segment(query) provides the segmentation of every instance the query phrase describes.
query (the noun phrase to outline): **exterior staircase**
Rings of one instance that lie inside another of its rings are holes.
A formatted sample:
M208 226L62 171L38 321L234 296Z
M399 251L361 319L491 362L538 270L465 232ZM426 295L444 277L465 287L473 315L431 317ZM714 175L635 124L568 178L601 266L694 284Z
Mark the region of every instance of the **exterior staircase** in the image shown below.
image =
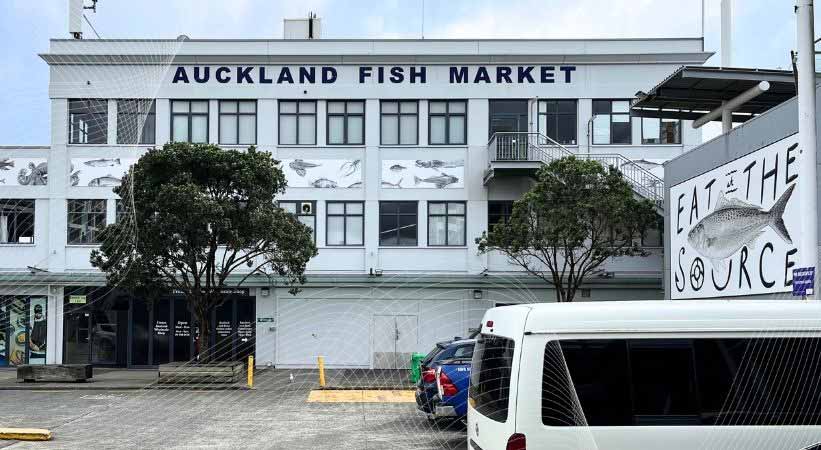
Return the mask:
M542 165L562 157L571 156L581 159L595 160L606 166L613 166L621 171L625 179L632 187L635 193L654 202L659 212L663 212L664 202L664 181L633 161L620 154L593 154L574 152L546 136L535 132L497 132L488 141L489 165L484 177L485 185L499 172L508 171L515 172L528 171L532 173Z

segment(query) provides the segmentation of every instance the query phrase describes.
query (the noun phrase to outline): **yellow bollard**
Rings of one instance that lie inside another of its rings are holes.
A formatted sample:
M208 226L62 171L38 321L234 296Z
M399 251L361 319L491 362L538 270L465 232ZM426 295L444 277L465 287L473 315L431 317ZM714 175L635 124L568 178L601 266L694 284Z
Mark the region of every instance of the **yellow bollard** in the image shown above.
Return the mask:
M247 380L248 388L253 388L254 376L254 358L251 354L248 358L248 365Z
M324 357L322 356L318 356L317 361L318 359L319 375L319 384L321 388L324 388L326 384L325 378L324 367Z

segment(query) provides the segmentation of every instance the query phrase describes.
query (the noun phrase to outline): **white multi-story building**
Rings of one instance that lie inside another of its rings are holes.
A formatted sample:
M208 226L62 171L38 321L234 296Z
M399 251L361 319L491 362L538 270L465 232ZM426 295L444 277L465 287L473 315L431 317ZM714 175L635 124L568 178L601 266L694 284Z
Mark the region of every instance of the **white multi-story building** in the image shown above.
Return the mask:
M319 255L309 263L308 282L296 297L264 277L253 278L214 314L214 343L230 358L254 351L258 363L285 367L311 366L323 354L328 366L391 367L404 364L409 352L426 351L435 341L463 334L477 325L485 309L501 303L553 301L553 290L497 255L479 255L473 240L508 213L510 204L529 188L533 168L563 153L593 154L622 167L638 193L658 201L664 197L659 164L700 144L700 134L687 123L630 117L629 100L684 64L701 64L710 56L699 39L593 40L195 40L182 37L175 40L52 40L48 52L41 55L50 72L51 145L47 147L0 147L0 271L0 329L6 330L0 353L0 363L81 362L136 367L192 358L191 319L182 299L167 297L150 305L113 287L88 263L100 226L117 220L117 198L110 188L147 148L171 141L209 142L228 148L259 147L281 161L289 186L280 203L314 228ZM660 237L646 241L651 256L608 261L603 273L583 286L582 300L663 298Z

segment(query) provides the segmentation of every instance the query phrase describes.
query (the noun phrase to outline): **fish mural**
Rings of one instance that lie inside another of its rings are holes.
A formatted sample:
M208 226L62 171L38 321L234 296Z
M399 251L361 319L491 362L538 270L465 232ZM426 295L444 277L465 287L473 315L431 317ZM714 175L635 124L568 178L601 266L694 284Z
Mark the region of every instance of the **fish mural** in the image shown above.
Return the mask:
M416 167L423 168L437 169L448 168L453 168L464 167L464 160L444 161L436 159L427 161L421 160L416 160L415 163Z
M2 158L4 159L0 159L0 170L11 170L15 165L15 161L9 158Z
M121 165L121 158L109 159L104 158L102 159L96 159L83 162L84 165L91 167L109 167Z
M303 177L307 174L307 169L315 168L321 166L321 164L311 163L312 162L307 162L301 159L296 159L291 161L288 165L292 170L300 176Z
M448 185L456 183L459 181L459 178L443 173L441 175L429 177L422 179L418 177L414 176L414 184L418 185L422 183L428 183L433 184L440 189L445 187Z
M395 188L402 188L401 184L403 180L401 177L398 182L394 183L389 182L383 180L381 183L382 187Z
M95 178L88 182L88 186L97 187L109 187L118 186L122 184L122 179L113 176L109 174L105 176Z
M759 207L734 198L727 198L723 192L720 193L713 212L706 216L692 228L688 234L687 239L691 246L700 254L713 262L714 267L722 267L724 259L728 258L745 246L754 247L755 241L761 234L765 227L771 227L786 243L791 244L792 240L783 220L784 211L795 187L794 183L783 193L770 210L764 211Z
M38 164L34 162L29 162L28 167L20 169L17 179L19 185L28 185L32 186L43 185L47 185L48 179L48 165L46 161Z
M352 161L347 161L340 166L340 172L342 172L342 177L349 177L355 173L360 169L361 162L360 158Z
M321 178L316 180L311 183L312 187L319 188L334 188L338 187L338 183L332 180L325 178Z
M381 179L383 188L390 188L429 189L460 188L464 187L464 159L456 157L442 158L437 159L423 160L381 160ZM450 155L456 156L464 153L449 152Z
M288 188L308 188L335 189L362 188L362 159L340 160L324 160L282 159L282 169L288 183Z

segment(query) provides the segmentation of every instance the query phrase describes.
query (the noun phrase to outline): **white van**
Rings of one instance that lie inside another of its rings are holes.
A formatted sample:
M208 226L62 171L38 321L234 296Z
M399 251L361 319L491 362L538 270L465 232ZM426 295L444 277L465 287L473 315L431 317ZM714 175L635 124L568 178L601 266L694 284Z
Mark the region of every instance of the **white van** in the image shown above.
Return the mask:
M693 301L661 301L558 303L499 307L486 312L473 356L468 416L468 449L475 450L595 449L600 450L789 449L815 448L821 441L821 301Z

